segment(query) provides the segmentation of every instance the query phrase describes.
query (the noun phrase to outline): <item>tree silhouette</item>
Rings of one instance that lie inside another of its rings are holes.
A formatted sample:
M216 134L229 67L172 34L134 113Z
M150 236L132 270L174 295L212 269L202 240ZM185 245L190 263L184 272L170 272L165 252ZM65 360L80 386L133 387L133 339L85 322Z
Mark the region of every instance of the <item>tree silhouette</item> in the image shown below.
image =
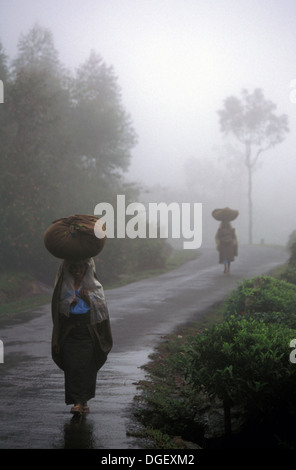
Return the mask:
M131 186L125 183L122 174L129 166L131 154L136 138L130 119L122 104L120 90L115 74L96 53L91 53L90 58L73 74L60 63L51 32L37 24L27 34L20 37L17 54L10 68L6 64L6 58L0 43L0 68L5 86L5 105L0 104L0 160L2 171L0 175L0 194L1 198L0 219L5 228L0 239L1 272L12 265L20 269L30 270L33 275L43 275L44 265L51 263L55 267L44 248L43 233L53 220L74 213L91 213L98 202L113 199L118 194L131 194Z
M280 143L285 139L285 134L289 131L288 126L288 119L285 114L278 116L273 113L277 106L270 101L266 100L261 89L255 89L252 94L246 90L242 90L242 98L241 100L233 96L228 97L224 102L224 109L217 111L220 118L220 128L222 133L226 134L232 134L245 147L245 163L248 173L248 195L249 217L249 243L252 244L253 215L252 206L252 175L260 155L271 148Z

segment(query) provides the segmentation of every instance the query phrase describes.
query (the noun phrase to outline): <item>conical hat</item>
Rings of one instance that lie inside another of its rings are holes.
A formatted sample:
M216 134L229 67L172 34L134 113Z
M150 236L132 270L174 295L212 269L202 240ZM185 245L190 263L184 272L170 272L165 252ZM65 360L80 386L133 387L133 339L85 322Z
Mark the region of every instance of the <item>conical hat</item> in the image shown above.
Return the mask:
M227 207L225 208L219 209L215 209L212 213L212 215L216 220L221 221L229 221L229 222L234 220L238 217L239 213L239 211L231 209Z

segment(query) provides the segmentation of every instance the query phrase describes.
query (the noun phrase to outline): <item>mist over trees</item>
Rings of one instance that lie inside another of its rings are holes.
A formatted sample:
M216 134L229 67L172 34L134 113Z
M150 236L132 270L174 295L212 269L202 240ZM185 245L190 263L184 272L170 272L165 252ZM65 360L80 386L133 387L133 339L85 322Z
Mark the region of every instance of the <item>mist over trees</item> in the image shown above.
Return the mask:
M1 199L0 218L2 226L0 242L1 270L18 269L29 271L42 279L49 273L48 280L52 280L52 275L58 263L46 250L43 243L43 233L54 219L80 213L93 214L95 205L101 201L114 203L117 194L125 194L127 201L134 199L138 191L134 185L125 183L123 176L129 165L132 150L137 139L131 120L121 104L120 89L112 67L108 67L96 51L91 51L88 59L74 73L67 71L60 62L51 31L36 25L19 39L17 56L10 65L1 45L0 52L0 71L5 90L5 102L0 107L0 152L1 166L0 183ZM132 262L137 266L139 262L138 246L132 254L131 245L124 241L117 243L108 240L108 247L100 258L101 267L107 277L117 272L120 264L123 273Z
M130 117L122 105L120 88L113 68L107 65L97 51L90 51L89 57L74 71L70 71L61 63L50 31L36 24L28 33L20 36L16 57L9 61L0 42L0 79L4 82L5 100L0 106L0 156L1 166L0 183L1 201L0 214L2 226L0 241L1 270L20 269L51 282L58 263L46 250L43 243L43 233L54 220L74 214L93 214L95 206L101 202L107 202L116 207L117 194L125 194L127 204L136 200L175 201L203 202L203 245L213 241L216 224L209 214L222 203L231 206L233 201L242 207L248 191L250 221L248 242L252 243L252 174L262 153L281 142L288 131L286 115L276 116L274 112L276 106L265 98L259 88L252 93L243 90L242 99L231 96L224 101L224 109L219 111L221 131L226 135L232 135L240 145L241 151L230 146L218 149L221 156L219 165L205 154L188 158L184 165L185 188L169 187L164 189L148 188L148 192L125 180L125 173L129 168L132 150L137 142L137 137ZM97 262L102 281L143 268L161 267L169 253L169 248L163 239L109 239ZM247 166L248 182L241 168Z

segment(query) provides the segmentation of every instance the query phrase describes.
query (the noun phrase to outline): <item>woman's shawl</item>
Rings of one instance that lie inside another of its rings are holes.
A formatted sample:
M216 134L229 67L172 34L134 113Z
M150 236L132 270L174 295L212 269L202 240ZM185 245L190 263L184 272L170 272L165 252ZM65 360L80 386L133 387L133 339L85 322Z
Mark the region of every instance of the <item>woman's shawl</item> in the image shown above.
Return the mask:
M90 297L90 316L91 322L88 326L92 339L95 345L96 355L98 368L100 368L106 360L113 344L108 310L102 285L98 280L95 271L95 267L93 259L86 260L87 268L81 287L87 289ZM68 270L69 262L63 261L57 273L52 299L52 319L53 323L52 340L52 357L54 361L59 367L63 369L62 360L62 347L70 328L64 327L69 323L65 321L70 316L70 305L75 297L75 291L73 279Z
M80 287L87 289L90 299L90 310L91 322L92 324L109 319L109 315L104 293L103 288L96 276L93 258L85 261L87 267L86 272ZM64 261L61 266L58 276L63 272L63 281L61 291L59 306L59 312L69 317L70 311L70 306L76 296L73 278L69 272L68 268L70 263L66 261Z
M223 244L237 246L238 244L236 233L234 228L232 228L231 224L228 222L222 222L216 233L215 237L216 245L218 252Z

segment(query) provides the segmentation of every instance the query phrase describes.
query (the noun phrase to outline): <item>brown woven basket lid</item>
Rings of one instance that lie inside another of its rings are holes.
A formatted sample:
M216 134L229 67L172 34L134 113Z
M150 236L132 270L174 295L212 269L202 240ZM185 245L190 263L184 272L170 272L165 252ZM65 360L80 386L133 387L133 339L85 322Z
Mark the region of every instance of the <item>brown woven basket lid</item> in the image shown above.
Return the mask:
M65 259L77 259L77 260L94 257L103 249L107 237L101 238L97 238L94 231L95 225L99 218L91 215L74 215L69 217L59 219L54 221L44 234L44 244L48 251L55 257Z
M229 222L234 220L238 217L239 213L239 211L237 210L231 209L228 207L224 208L218 209L213 210L212 215L216 220L221 221L229 221Z

